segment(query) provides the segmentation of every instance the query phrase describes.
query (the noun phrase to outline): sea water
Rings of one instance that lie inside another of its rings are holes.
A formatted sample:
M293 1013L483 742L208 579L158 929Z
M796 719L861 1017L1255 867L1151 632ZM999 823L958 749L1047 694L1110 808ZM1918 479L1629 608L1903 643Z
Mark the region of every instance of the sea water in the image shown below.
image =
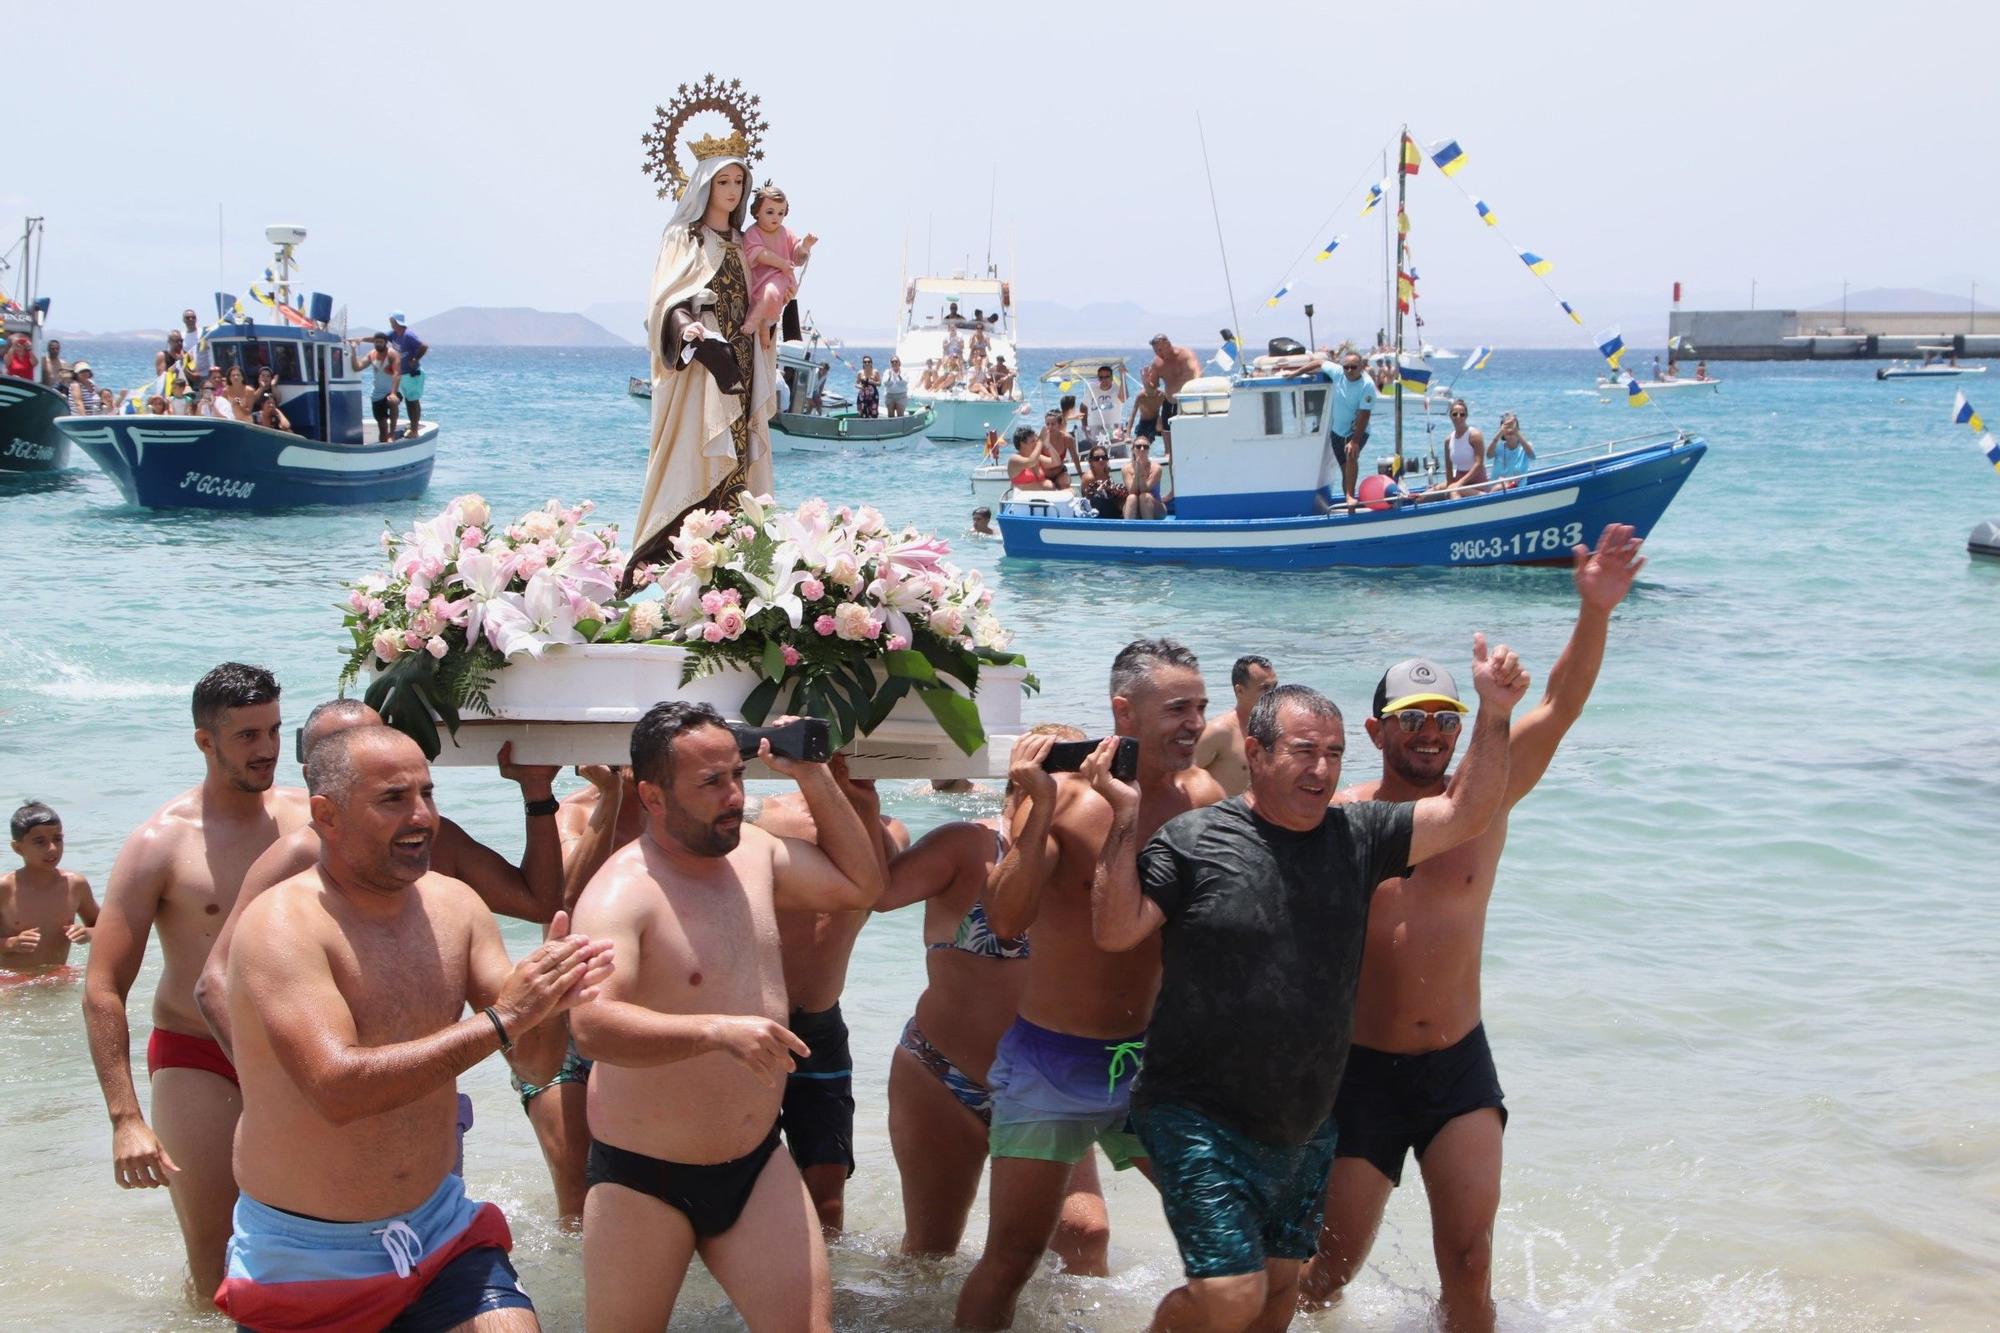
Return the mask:
M1968 530L2000 512L2000 482L1948 416L1953 383L1876 383L1865 365L1717 365L1722 390L1660 395L1660 414L1599 401L1587 354L1504 352L1458 382L1483 430L1510 408L1545 453L1677 421L1707 438L1710 450L1647 544L1648 567L1613 621L1605 665L1586 714L1512 824L1488 932L1484 1012L1512 1113L1493 1278L1504 1328L1775 1329L1990 1328L2000 1321L2000 882L1994 812L2000 809L2000 563L1966 557ZM0 804L44 798L64 815L70 865L101 889L124 833L200 775L186 699L201 671L230 657L268 664L283 682L288 723L333 691L341 650L338 585L377 565L377 535L476 490L507 515L557 495L629 522L648 446L646 407L625 394L642 352L441 349L430 357L426 413L443 427L434 485L425 499L383 508L240 515L135 511L92 466L0 491L0 548L10 557L0 654ZM1467 676L1473 630L1516 647L1540 682L1567 638L1576 598L1560 568L1268 574L1002 561L997 543L958 539L958 559L984 571L1044 686L1027 715L1104 730L1108 661L1133 636L1173 634L1200 654L1216 712L1228 706L1228 665L1249 651L1332 695L1350 714L1350 781L1379 771L1358 720L1382 669L1421 652ZM164 1193L117 1190L73 983L0 987L0 1156L10 1179L0 1217L0 1326L74 1329L218 1328L180 1305L183 1253ZM861 936L844 1005L855 1033L858 1168L847 1193L851 1231L833 1248L836 1324L850 1330L943 1328L984 1231L983 1198L957 1258L907 1262L883 1100L889 1052L924 980L918 919L908 911L873 922ZM555 1231L544 1166L497 1059L464 1077L479 1117L466 1146L470 1190L507 1208L522 1276L552 1329L581 1327L578 1241ZM1180 1272L1155 1194L1129 1172L1109 1184L1114 1275L1103 1281L1041 1275L1023 1297L1020 1329L1133 1330ZM862 503L962 539L977 445L916 442L893 454L778 459L778 495ZM1415 1164L1344 1308L1298 1321L1318 1329L1423 1329L1438 1286ZM440 806L511 857L524 835L517 790L491 773L440 769ZM916 831L992 808L890 782L884 804ZM684 1290L678 1328L738 1328L715 1285L698 1274ZM149 347L79 346L110 385L142 380ZM137 1052L159 968L153 954L130 997ZM1412 415L1411 453L1437 448L1448 428ZM516 922L505 933L517 954L535 934Z

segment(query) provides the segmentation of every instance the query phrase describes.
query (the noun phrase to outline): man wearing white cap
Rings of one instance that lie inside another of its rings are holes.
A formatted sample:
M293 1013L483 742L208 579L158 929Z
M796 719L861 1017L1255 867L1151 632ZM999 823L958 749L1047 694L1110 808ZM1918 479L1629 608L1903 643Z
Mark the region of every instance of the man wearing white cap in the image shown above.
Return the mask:
M414 436L419 430L421 419L421 399L423 395L425 378L421 363L430 348L408 328L404 312L399 310L390 313L391 330L388 336L390 344L399 355L400 379L399 391L408 422L405 436Z
M1551 670L1544 699L1512 726L1505 802L1483 834L1415 865L1406 878L1384 880L1373 893L1352 1029L1353 1043L1334 1111L1338 1135L1318 1250L1302 1277L1301 1291L1312 1304L1333 1300L1364 1263L1408 1153L1415 1152L1429 1198L1445 1328L1492 1329L1491 1271L1492 1231L1498 1207L1506 1107L1481 1017L1480 974L1486 913L1506 839L1509 810L1535 787L1586 704L1603 659L1609 618L1645 563L1632 527L1614 524L1604 528L1595 550L1575 547L1574 581L1582 604L1571 638ZM1337 802L1406 801L1444 792L1465 709L1449 672L1422 658L1392 666L1377 686L1367 732L1384 756L1381 779L1341 790Z

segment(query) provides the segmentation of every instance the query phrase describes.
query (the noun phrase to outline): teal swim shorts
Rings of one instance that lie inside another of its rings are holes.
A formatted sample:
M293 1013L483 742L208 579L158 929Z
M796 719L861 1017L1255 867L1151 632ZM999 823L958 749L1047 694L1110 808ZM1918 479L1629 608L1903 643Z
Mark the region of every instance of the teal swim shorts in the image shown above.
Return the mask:
M1267 1144L1242 1134L1185 1105L1165 1102L1138 1107L1133 1114L1139 1136L1151 1159L1164 1210L1189 1278L1225 1277L1260 1271L1269 1259L1305 1260L1315 1252L1336 1138L1336 1125L1330 1116L1305 1144L1294 1147Z

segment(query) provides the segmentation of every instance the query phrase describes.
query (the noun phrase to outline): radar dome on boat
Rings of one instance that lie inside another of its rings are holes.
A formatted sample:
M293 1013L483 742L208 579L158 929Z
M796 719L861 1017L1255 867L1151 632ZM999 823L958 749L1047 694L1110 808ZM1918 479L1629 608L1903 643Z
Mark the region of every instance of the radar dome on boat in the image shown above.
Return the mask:
M275 224L266 227L266 238L273 245L296 245L306 240L307 230L304 226L289 224Z
M1267 346L1268 354L1274 357L1280 357L1301 355L1307 350L1296 340L1290 337L1278 336L1270 339Z

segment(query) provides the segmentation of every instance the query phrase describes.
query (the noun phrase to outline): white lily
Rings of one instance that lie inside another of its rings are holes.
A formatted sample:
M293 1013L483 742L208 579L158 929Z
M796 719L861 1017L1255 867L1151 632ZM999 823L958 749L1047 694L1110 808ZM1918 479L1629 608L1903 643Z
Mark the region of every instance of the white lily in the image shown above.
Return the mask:
M773 555L772 571L768 579L736 562L731 566L751 585L753 596L743 611L745 619L752 619L763 610L773 607L783 610L793 630L802 625L804 607L796 589L812 576L810 570L799 566L800 551L788 542L779 545Z
M537 657L550 644L579 644L585 641L576 628L576 615L559 579L543 573L529 580L524 594L505 593L487 607L488 632L497 650L509 658L521 651Z
M490 641L499 646L488 623L492 608L504 594L510 579L501 557L484 550L461 556L457 564L457 577L470 594L459 602L466 607L465 631L468 644L476 642L483 627L488 629Z

